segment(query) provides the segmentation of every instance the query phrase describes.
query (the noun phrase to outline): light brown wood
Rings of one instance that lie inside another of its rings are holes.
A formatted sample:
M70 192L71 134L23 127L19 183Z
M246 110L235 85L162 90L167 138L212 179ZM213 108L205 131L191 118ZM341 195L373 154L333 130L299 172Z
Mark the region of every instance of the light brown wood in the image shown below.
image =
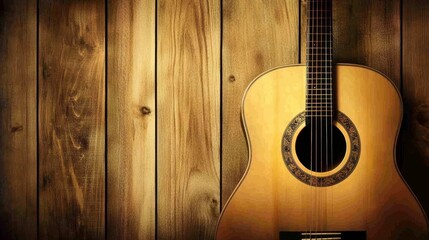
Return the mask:
M428 225L422 209L400 176L395 161L395 144L402 115L400 98L393 84L382 75L366 68L357 66L338 66L337 71L337 108L352 120L360 135L361 147L360 159L353 173L341 183L326 188L317 188L304 184L291 175L286 167L281 154L281 143L285 128L294 117L305 109L305 66L300 66L280 68L266 73L254 81L246 93L243 105L243 117L251 153L250 163L245 175L222 214L219 225L217 239L278 239L280 230L287 231L330 231L361 230L367 231L367 240L427 239Z
M0 0L0 7L0 239L37 239L37 188L36 113L36 0L31 0Z
M219 215L220 193L219 153L220 135L220 73L220 2L216 0L203 1L195 0L180 0L176 1L160 0L158 4L158 41L157 45L158 53L157 92L158 110L157 135L158 187L157 191L158 209L158 225L157 231L159 239L210 239L214 237L216 223Z
M425 183L429 182L429 83L429 60L428 56L429 50L429 34L427 22L429 21L429 1L419 0L414 0L410 1L403 1L403 77L402 87L405 104L405 120L403 130L404 147L403 153L404 161L402 165L404 174L418 197L419 197L427 213L429 212L429 192Z
M248 0L237 0L231 1L223 0L223 32L222 79L223 83L222 90L222 189L222 207L244 173L248 160L248 152L240 118L240 102L245 89L252 79L262 72L279 65L298 63L299 43L299 2L290 0L252 1L250 5Z
M105 229L105 116L105 45L104 0L80 1L58 1L40 0L39 9L39 57L38 61L39 75L39 187L39 239L104 239Z
M108 239L142 239L149 240L155 238L155 122L156 117L155 104L155 90L154 86L155 74L155 0L144 0L130 1L108 1L108 40L108 119L108 140L107 207L107 219Z

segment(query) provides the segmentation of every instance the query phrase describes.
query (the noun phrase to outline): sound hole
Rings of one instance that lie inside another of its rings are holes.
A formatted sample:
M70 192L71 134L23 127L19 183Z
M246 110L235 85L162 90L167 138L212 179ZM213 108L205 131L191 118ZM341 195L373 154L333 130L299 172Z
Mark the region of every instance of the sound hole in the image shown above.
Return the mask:
M315 123L309 124L304 127L297 137L296 144L296 153L299 160L307 169L316 172L326 172L331 170L338 166L344 158L346 150L346 141L344 136L340 130L335 125L333 126L322 121Z

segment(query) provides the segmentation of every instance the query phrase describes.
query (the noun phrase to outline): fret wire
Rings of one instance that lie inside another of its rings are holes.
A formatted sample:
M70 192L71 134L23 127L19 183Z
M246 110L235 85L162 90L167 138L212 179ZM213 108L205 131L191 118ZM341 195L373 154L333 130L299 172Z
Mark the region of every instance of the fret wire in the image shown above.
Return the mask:
M320 103L316 102L318 103L314 102L308 102L307 100L308 106L314 106L323 104L325 107L326 103Z
M308 80L307 78L307 85L328 85L332 84L332 79L314 79ZM320 81L327 81L322 83ZM314 81L316 81L318 82L313 82ZM311 81L313 81L312 82L308 82Z
M325 47L321 47L317 46L319 47L309 46L308 45L307 50L311 49L312 50L317 50L319 49L324 50L331 50L329 48Z
M311 109L307 109L305 110L313 113L319 113L317 112L325 113L329 113L327 114L334 112L334 110L319 110Z
M334 111L334 109L331 109L330 110L328 109L326 110L320 110L323 111ZM312 107L308 107L308 106L304 109L309 109ZM318 108L319 110L323 108ZM333 108L333 104L332 105L331 103L332 107ZM316 108L311 108L314 109Z
M328 61L330 61L325 57L327 56L331 56L333 52L328 49L307 49L306 53L307 57L316 56L322 56L326 58L320 59L312 57L313 60Z
M307 113L311 115L315 115L319 114L324 115L332 115L333 113L333 111L318 111L306 110Z
M330 113L334 111L332 110L324 110L310 109L306 109L306 111L313 112L321 112Z
M312 62L332 62L332 59L323 59L319 60L315 59L317 60L312 60Z
M307 76L306 117L332 117L333 109L332 68L332 31L332 5L331 0L324 1L313 0L309 0L308 4L307 27ZM322 69L322 73L318 71Z
M311 109L315 110L315 109L319 110L322 109L322 110L324 109L326 111L332 110L333 106L307 106L307 109Z
M310 73L313 74L332 74L332 72L313 72L315 73Z
M312 110L327 111L332 111L333 109L333 105L329 105L331 106L328 108L326 107L325 109L324 106L320 106L319 108L312 106L306 106L307 111L308 110Z
M331 112L334 110L330 109L324 109L326 110L322 109L306 109L307 111L318 112L316 111L325 112Z
M307 65L307 68L332 68L332 66L315 66Z
M308 83L306 84L310 86L315 85L319 85L317 86L326 85L332 85L332 83L330 82L326 82L328 83Z
M307 102L307 103L309 107L314 106L316 105L311 105L311 106L308 104L323 104L324 106L329 105L332 105L328 102L329 103L323 102L324 103L320 102L316 103L312 102ZM323 107L323 106L319 106L322 107Z
M331 104L333 102L315 102L317 103L313 102L307 102L307 104L323 104L324 106L327 105Z
M322 81L331 81L333 80L332 73L327 73L323 74L321 73L317 73L313 72L315 73L308 73L307 76L307 81L317 82ZM319 75L316 75L317 74Z

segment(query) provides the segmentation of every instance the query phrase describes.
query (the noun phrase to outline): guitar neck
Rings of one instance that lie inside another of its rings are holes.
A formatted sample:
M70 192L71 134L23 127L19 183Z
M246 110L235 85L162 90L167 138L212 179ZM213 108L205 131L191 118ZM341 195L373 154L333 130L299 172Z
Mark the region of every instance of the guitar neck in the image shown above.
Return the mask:
M333 91L333 79L332 38L332 0L307 0L307 45L306 57L307 69L307 82L306 105L306 116L309 121L313 118L322 118L331 117L333 113L334 92Z

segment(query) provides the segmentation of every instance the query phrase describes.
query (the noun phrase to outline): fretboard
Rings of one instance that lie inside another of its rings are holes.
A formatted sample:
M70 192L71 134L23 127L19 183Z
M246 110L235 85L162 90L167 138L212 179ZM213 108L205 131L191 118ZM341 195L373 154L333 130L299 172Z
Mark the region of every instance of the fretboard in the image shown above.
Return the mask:
M307 82L306 105L306 115L307 121L313 117L321 118L332 117L333 113L333 104L334 94L333 89L332 38L332 0L307 0L307 54L306 58L307 64Z

